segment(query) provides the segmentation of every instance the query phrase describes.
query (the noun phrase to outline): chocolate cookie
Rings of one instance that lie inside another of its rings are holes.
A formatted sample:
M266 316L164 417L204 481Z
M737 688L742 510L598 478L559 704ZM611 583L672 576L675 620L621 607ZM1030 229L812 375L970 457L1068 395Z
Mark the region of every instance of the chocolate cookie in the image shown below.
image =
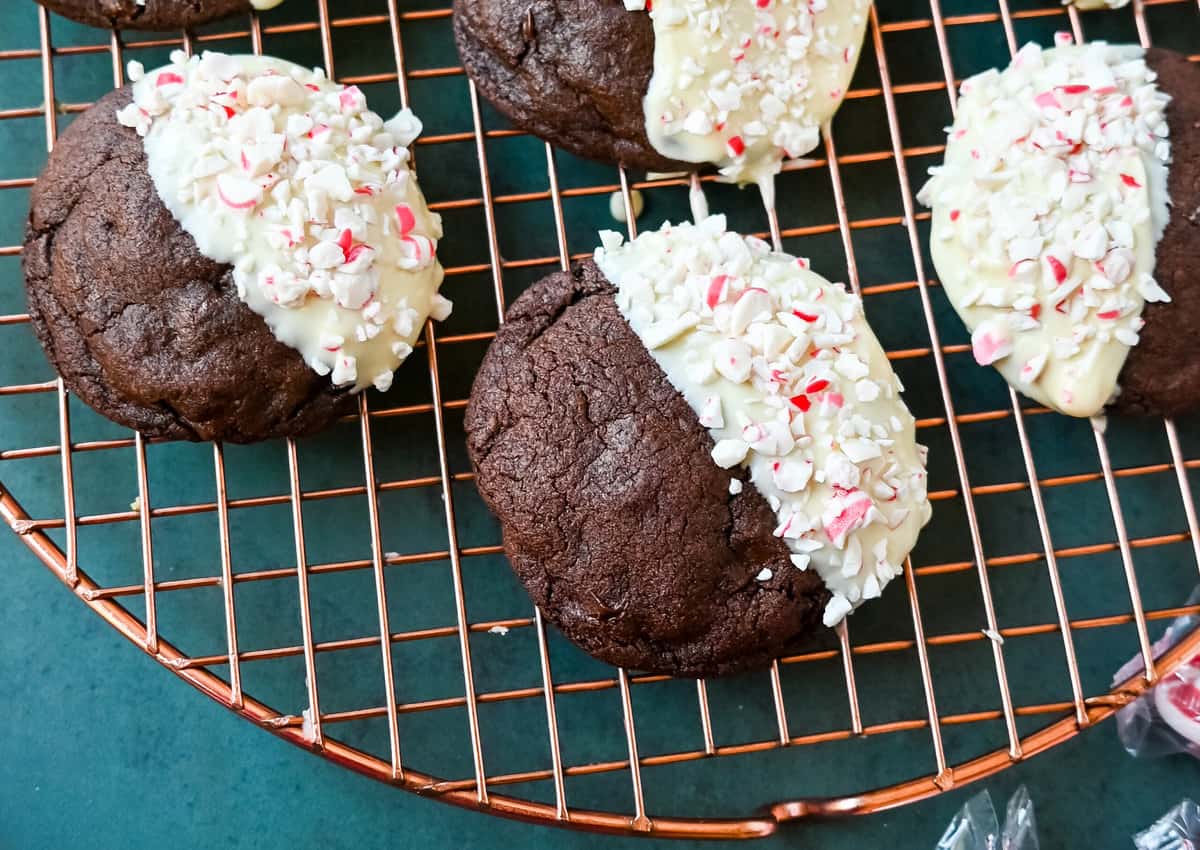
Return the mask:
M1146 62L1159 76L1159 85L1173 97L1166 114L1171 131L1172 157L1168 183L1173 212L1157 248L1156 278L1173 300L1168 303L1146 303L1142 316L1146 323L1122 370L1120 381L1122 390L1112 406L1124 412L1177 416L1200 408L1200 67L1177 52L1153 48L1146 51Z
M656 171L691 170L695 166L672 160L656 152L647 136L642 104L653 72L654 34L649 16L627 12L621 0L454 0L454 31L462 63L482 94L517 125L580 156Z
M42 5L52 11L79 22L102 28L130 29L160 31L189 28L231 15L248 13L255 7L250 0L53 0L52 0L36 0Z
M720 674L766 664L818 629L829 594L814 571L797 571L782 540L771 535L777 520L763 497L749 483L731 496L730 480L747 478L743 470L724 471L712 461L713 440L615 306L614 287L591 260L537 283L514 303L477 376L466 416L468 443L481 495L503 523L505 546L515 571L545 615L585 651L616 665L688 676Z
M766 182L779 172L783 159L803 156L819 144L819 128L831 118L846 92L862 44L869 0L847 0L826 4L729 4L714 13L703 4L669 0L654 3L617 0L455 0L455 34L464 66L483 94L515 123L581 156L657 171L676 171L716 165L723 179L741 184Z
M337 416L352 392L390 389L396 368L410 355L427 318L445 319L453 306L437 292L445 274L436 258L441 218L430 211L406 162L421 123L406 109L387 122L369 110L361 89L332 82L321 72L275 58L175 51L169 65L150 71L130 62L130 87L103 99L65 133L35 189L24 254L31 315L48 353L70 387L105 415L153 436L242 442L314 432Z
M297 351L277 340L262 318L239 299L230 268L204 257L161 201L149 174L141 138L117 121L116 112L132 100L129 87L108 94L72 123L56 146L33 191L23 255L29 310L34 328L50 360L72 392L103 415L152 437L240 442L316 432L348 409L349 388L337 389L311 369Z

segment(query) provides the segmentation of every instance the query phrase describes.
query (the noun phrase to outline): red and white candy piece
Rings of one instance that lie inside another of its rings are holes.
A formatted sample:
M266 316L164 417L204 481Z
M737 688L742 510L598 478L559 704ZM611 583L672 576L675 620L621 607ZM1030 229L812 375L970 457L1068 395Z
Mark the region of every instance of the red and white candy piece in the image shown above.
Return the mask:
M1200 657L1196 657L1160 682L1154 691L1155 708L1168 725L1192 744L1200 745Z
M727 379L736 384L743 383L750 376L752 353L748 345L740 340L732 339L720 341L714 348L713 364L717 372Z
M217 175L215 183L218 196L221 202L229 209L247 213L255 208L261 201L263 197L263 191L260 185L252 180L235 174L227 173L222 173Z
M990 365L1011 355L1014 350L1012 336L1004 322L996 320L989 320L980 324L972 334L972 349L976 362L980 365Z

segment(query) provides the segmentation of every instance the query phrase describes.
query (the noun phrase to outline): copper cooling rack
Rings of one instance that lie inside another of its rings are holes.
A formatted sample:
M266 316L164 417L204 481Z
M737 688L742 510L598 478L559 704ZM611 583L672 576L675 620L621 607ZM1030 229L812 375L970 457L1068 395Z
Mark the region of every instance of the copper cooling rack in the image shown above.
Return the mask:
M1200 646L1198 632L1155 661L1151 637L1162 621L1200 608L1183 603L1200 567L1200 535L1188 473L1200 469L1196 421L1130 425L1152 452L1126 452L1125 427L1071 425L992 383L980 405L969 388L992 379L973 368L959 374L966 340L944 342L943 303L922 248L928 217L912 200L924 170L942 151L937 132L914 132L918 98L946 122L959 78L980 69L970 39L991 37L1013 52L1023 40L1065 29L1078 40L1129 33L1145 46L1165 35L1200 62L1200 17L1195 0L1137 0L1125 11L1082 13L1038 0L929 0L929 7L872 10L859 76L817 159L791 165L781 180L780 215L764 215L753 197L704 184L716 206L798 254L817 249L837 258L821 269L865 295L869 319L908 310L887 348L895 366L926 369L926 409L917 409L918 427L945 464L944 487L934 478L930 557L919 548L897 588L813 649L736 683L675 681L604 667L581 657L529 609L484 620L491 599L471 590L476 568L523 601L503 566L496 527L481 519L457 431L472 368L512 296L525 283L591 252L611 194L643 191L654 209L686 210L686 179L635 180L620 171L579 163L503 125L465 81L450 48L448 2L288 0L289 18L257 17L174 37L81 34L30 3L5 3L4 17L35 18L39 43L0 51L0 70L25 62L26 97L40 74L43 102L0 110L0 140L16 146L18 121L43 122L47 148L63 123L88 105L65 100L77 59L111 57L111 82L121 86L127 60L161 58L168 48L287 52L304 44L335 78L410 101L410 86L452 80L461 101L447 108L463 126L435 121L416 147L417 170L453 241L456 215L479 220L479 261L447 259L448 291L482 326L431 325L404 375L427 393L397 407L393 396L361 396L358 415L337 426L354 483L306 487L307 442L286 442L281 492L238 495L229 479L281 447L211 448L206 466L154 463L160 447L134 433L80 439L80 418L93 417L55 381L2 374L0 405L42 399L35 407L0 411L0 512L15 533L87 606L176 675L252 722L351 769L408 790L501 815L601 831L701 837L756 837L803 816L867 813L918 800L981 778L1065 741L1131 700ZM80 511L79 465L102 455L129 469L136 496L128 510ZM365 557L326 561L312 554L331 527L312 513L333 503L367 515L355 539ZM358 634L325 640L326 581L355 575L371 579L337 604L374 624ZM289 551L265 565L243 555L231 527L255 511L267 512L259 531L285 534ZM165 523L196 523L183 537L214 552L194 575L177 576L161 540ZM129 529L142 556L134 580L106 581L116 544L85 543L85 533ZM159 618L166 602L207 591L215 595L218 614L175 633ZM504 234L525 229L532 204L557 250L524 256ZM501 687L479 682L500 645L526 634L510 666L521 683ZM851 785L811 792L798 778L861 757ZM243 592L267 586L292 587L291 605L249 615ZM416 451L396 429L431 427L427 475L394 461ZM423 494L436 545L387 500L399 494ZM882 169L872 191L888 197L895 213L858 203L857 170ZM449 668L405 663L400 648L453 646ZM1012 592L1029 615L1011 623L994 598L1015 575L1032 584ZM1180 527L1143 534L1126 521L1133 501L1140 515L1162 514ZM245 640L268 620L298 624L298 640ZM1101 674L1140 654L1146 672L1113 687ZM3 246L5 293L19 292L18 244ZM193 479L206 481L216 498L158 499ZM1006 548L990 524L997 515L1035 543ZM0 314L0 334L32 339L26 314ZM435 570L439 595L404 584L420 569ZM827 181L802 208L787 201L806 181ZM527 750L534 765L501 773L493 766ZM27 193L33 175L0 180L2 193ZM346 668L372 677L372 689L348 688ZM980 447L971 428L1002 428L994 444ZM1073 466L1043 454L1070 439ZM494 724L485 712L515 706L526 713ZM999 473L978 464L1006 450L1012 459ZM51 463L42 476L18 474L19 463ZM615 750L576 744L605 731ZM31 439L30 417L41 433L57 431L56 445ZM249 681L271 664L284 665L259 688ZM602 212L576 229L576 205ZM414 612L428 610L421 627L397 628ZM873 129L856 117L866 108L883 117ZM415 727L417 720L444 717L450 725ZM387 49L359 49L369 33ZM1081 600L1101 584L1099 608ZM1034 676L1052 684L1029 697ZM454 189L438 192L450 164ZM1065 533L1052 515L1074 516Z

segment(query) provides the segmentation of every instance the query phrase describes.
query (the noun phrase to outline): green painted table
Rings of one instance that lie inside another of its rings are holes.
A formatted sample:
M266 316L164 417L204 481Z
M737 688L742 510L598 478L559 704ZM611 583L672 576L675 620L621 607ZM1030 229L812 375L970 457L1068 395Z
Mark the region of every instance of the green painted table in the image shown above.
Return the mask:
M622 842L506 822L422 800L368 781L279 742L198 695L91 616L10 534L0 533L0 715L8 721L0 748L0 848L314 847L592 846ZM890 138L872 43L834 128L858 273L868 292L866 313L896 361L931 453L931 486L944 495L914 557L927 635L975 637L929 647L939 709L951 764L1006 744L978 586L938 380L928 349L931 320L948 348L946 370L961 426L999 625L1012 631L1004 649L1023 735L1061 715L1067 699L1061 639L1050 630L1019 634L1022 627L1056 621L1005 385L963 356L964 332L935 286L928 318L921 307L891 149L898 142L914 184L935 158L950 113L927 1L880 0L881 42L897 93L898 137ZM439 332L440 373L458 537L470 623L529 618L528 601L492 548L499 536L465 476L460 403L497 316L469 97L449 38L446 0L400 0L409 92L433 142L416 149L422 185L447 218L442 251L456 314ZM390 395L371 398L375 444L377 478L393 485L380 497L392 630L417 637L394 645L398 698L410 706L399 723L405 762L455 780L471 776L453 599L428 370L420 355L404 366ZM855 646L892 647L855 656L866 724L907 724L889 734L644 770L651 814L744 815L769 799L852 792L926 773L933 767L912 623L902 586L852 619ZM1130 609L1094 442L1086 424L1029 412L1027 420L1047 504L1071 616L1109 624L1076 630L1085 694L1105 693L1112 670L1137 650L1132 625L1107 619ZM1000 799L1025 781L1038 805L1045 847L1119 847L1185 793L1200 794L1200 768L1189 759L1132 763L1108 724L995 780ZM163 634L194 657L224 652L222 595L210 580L220 559L213 511L185 509L214 500L212 453L207 446L151 445L148 452L152 506L181 508L152 522ZM1197 576L1162 424L1113 420L1109 436L1141 587L1149 609L1183 604ZM81 564L139 615L142 572L130 435L74 403L72 441L118 441L74 454L78 514L97 518L80 529ZM0 3L0 247L19 244L30 178L46 158L37 18L30 0ZM478 693L531 692L536 698L488 700L479 711L488 775L544 770L549 763L532 628L500 636L482 629L470 637ZM529 137L495 132L486 140L507 300L559 262L544 146ZM272 650L299 643L295 578L260 574L295 561L288 505L269 501L231 512L233 569L259 577L235 583L242 650ZM304 503L309 562L331 564L369 558L357 424L347 423L299 447L302 489L344 494ZM37 519L63 516L58 454L15 451L57 441L54 393L0 392L0 479ZM971 789L870 819L793 825L769 842L775 846L929 848ZM788 172L779 185L785 244L831 277L845 279L849 259L835 220L830 172L823 166ZM338 77L359 77L374 107L385 113L400 103L395 80L376 76L393 62L384 0L331 0ZM113 82L107 35L55 20L52 33L59 128ZM621 763L624 745L619 702L612 686L560 694L559 721L567 764ZM821 737L848 724L841 666L835 655L784 667L781 688L793 736ZM324 571L313 579L313 625L317 641L358 641L378 628L370 569ZM631 689L643 757L697 747L696 691L689 683L639 683ZM767 676L758 674L708 686L717 745L772 740L776 722ZM959 77L1008 60L1005 30L992 0L943 0L950 52ZM568 251L588 252L607 216L612 169L557 155ZM378 649L369 646L318 654L323 712L346 715L381 704ZM230 498L277 497L288 490L286 458L279 443L227 450ZM265 50L308 64L322 62L315 0L290 0L266 19ZM290 652L242 664L248 692L295 716L306 707L302 665ZM0 388L52 378L26 323L0 322ZM1166 1L1146 11L1155 42L1200 53L1200 25L1193 2ZM627 773L568 777L570 805L628 812L632 804ZM1017 38L1047 41L1070 21L1042 0L1012 0ZM611 679L612 674L551 634L550 650L557 683ZM709 200L741 230L765 229L754 194L714 186ZM686 214L686 191L670 186L648 190L644 227ZM0 250L0 317L22 313L19 257ZM387 726L368 718L338 724L336 735L376 754L387 752ZM1136 39L1128 11L1085 15L1089 38ZM1200 428L1195 418L1179 423L1184 457L1200 458ZM150 44L126 52L150 66L164 58L167 47ZM552 802L553 788L545 781L505 788ZM251 48L244 34L214 41L227 51ZM484 107L483 127L503 131L504 121Z

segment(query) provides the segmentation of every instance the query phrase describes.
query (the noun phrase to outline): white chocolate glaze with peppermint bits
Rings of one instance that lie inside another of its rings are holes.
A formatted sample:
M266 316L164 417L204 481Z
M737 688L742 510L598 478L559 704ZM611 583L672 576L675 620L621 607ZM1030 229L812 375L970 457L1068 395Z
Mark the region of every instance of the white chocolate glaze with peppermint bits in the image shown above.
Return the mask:
M329 82L322 73L273 58L209 53L189 58L176 51L167 67L148 72L131 62L134 101L118 113L118 120L143 136L149 172L164 203L206 257L231 265L240 298L265 320L277 338L298 351L318 374L329 375L335 386L390 388L395 368L409 355L427 317L446 318L452 305L437 292L444 275L435 253L441 230L440 216L429 211L409 167L407 147L421 131L420 122L407 110L387 122L368 110L361 90Z
M786 158L800 157L817 147L820 127L834 114L845 95L861 49L870 0L652 0L625 0L628 9L650 8L655 36L654 69L644 105L648 137L657 151L670 159L719 165L722 176L732 182L768 185Z
M932 512L927 497L925 450L915 442L915 422L900 397L901 385L865 320L860 299L809 270L807 261L771 251L764 242L726 231L724 216L712 216L696 224L667 225L627 243L615 232L604 232L594 261L617 288L617 307L714 439L713 460L722 468L744 467L779 519L775 534L788 546L796 569L816 569L833 595L824 613L824 624L832 627L861 602L877 596L897 574ZM741 492L741 481L732 479L730 494Z
M933 209L931 251L943 287L971 332L974 357L982 365L994 365L1010 383L1029 397L1071 416L1097 415L1118 391L1118 377L1130 350L1138 342L1145 302L1171 300L1154 279L1156 245L1168 221L1167 167L1171 157L1165 110L1170 98L1159 89L1139 47L1096 44L1045 49L1033 44L1023 47L1006 71L988 71L964 82L955 125L950 130L944 165L936 168L918 198Z

